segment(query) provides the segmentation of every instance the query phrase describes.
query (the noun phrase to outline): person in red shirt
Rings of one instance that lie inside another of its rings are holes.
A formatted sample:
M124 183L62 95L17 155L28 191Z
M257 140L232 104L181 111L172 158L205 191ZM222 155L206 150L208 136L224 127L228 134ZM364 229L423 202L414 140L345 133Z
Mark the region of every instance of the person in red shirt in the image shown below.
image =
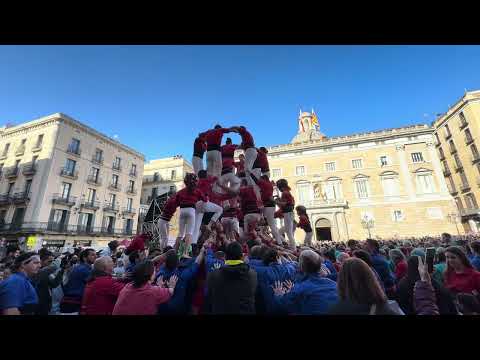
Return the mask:
M391 249L388 254L390 259L393 263L394 264L394 268L395 276L397 283L406 275L408 270L408 266L405 255L403 253L400 249Z
M253 165L253 172L256 176L259 171L262 175L266 175L268 176L270 175L269 171L269 164L267 155L268 151L265 147L261 147L257 149L257 157Z
M240 135L242 139L241 147L244 151L245 155L245 169L252 171L254 163L257 157L257 150L255 146L253 137L247 130L244 126L240 126L231 128L232 130Z
M454 294L463 293L473 293L475 292L480 293L480 273L474 269L462 248L455 246L450 246L445 251L447 266L444 276L444 283L446 288Z
M236 169L236 176L241 179L246 177L245 170L244 165L245 167L245 156L242 154L239 155L239 160L238 162L234 162L234 165Z
M168 243L169 229L169 223L175 212L178 206L177 199L175 195L174 195L169 198L165 204L161 214L159 218L158 223L160 238L160 247L162 251L166 247Z
M238 199L236 197L231 199L225 204L221 221L226 233L229 240L234 241L235 239L235 233L240 234L238 215L239 217Z
M273 197L273 193L274 189L273 185L269 179L268 175L263 175L259 178L252 173L249 173L250 176L255 183L258 187L260 191L261 200L263 205L263 214L266 219L269 226L271 230L273 236L279 245L282 245L282 238L279 232L274 218L276 205Z
M238 145L232 143L231 137L226 139L226 144L221 147L222 159L222 169L221 176L219 181L224 185L229 184L229 187L233 189L238 189L240 186L240 180L234 173L234 153L238 146ZM214 190L220 193L224 192L218 186L214 186Z
M203 156L205 152L207 149L207 145L205 139L205 137L206 133L204 132L200 133L194 141L194 147L193 152L192 163L194 171L195 174L198 175L198 171L203 170Z
M195 226L196 204L200 201L208 202L208 198L197 188L198 177L192 173L187 173L184 179L185 188L176 193L176 200L177 204L180 208L179 226L179 230L175 246L177 251L183 238L185 242L184 251L182 255L187 258L191 257L188 254L190 247Z
M207 171L201 170L198 175L199 178L197 186L197 189L201 191L208 200L209 201L201 201L197 202L196 207L196 211L195 226L193 236L193 243L197 244L200 233L200 228L202 224L204 214L208 212L213 212L214 214L211 219L208 225L216 222L222 214L223 208L219 205L223 199L220 194L215 193L213 190L213 186L217 181L217 177L207 175Z
M207 144L207 171L208 175L213 176L220 177L221 175L222 166L221 143L222 138L223 134L231 132L232 129L224 128L220 125L215 125L214 129L207 131L205 135L205 140Z
M276 199L276 203L280 208L282 212L285 225L285 231L289 242L289 246L293 249L296 249L295 241L293 233L293 224L294 220L293 211L295 205L295 201L293 197L290 192L290 188L286 179L281 179L276 182L277 187L281 193L281 197Z
M312 229L307 212L306 208L300 205L295 208L298 216L299 217L299 221L297 224L297 226L305 231L305 235L304 244L306 246L312 247L312 241L313 233Z

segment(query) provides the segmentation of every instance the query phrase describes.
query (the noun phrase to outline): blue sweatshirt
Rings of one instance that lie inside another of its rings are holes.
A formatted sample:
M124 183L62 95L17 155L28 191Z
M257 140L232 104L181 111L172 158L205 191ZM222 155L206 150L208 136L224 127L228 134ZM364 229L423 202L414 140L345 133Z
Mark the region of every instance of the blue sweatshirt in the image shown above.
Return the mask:
M207 275L208 277L208 273L212 272L215 270L214 265L218 263L219 264L224 267L225 261L220 259L215 258L213 251L210 249L206 249L205 263Z
M372 264L374 268L380 277L386 290L395 285L395 275L391 271L389 267L388 263L385 257L384 257L378 253L374 253L371 257L372 257Z
M335 282L337 281L337 272L333 264L330 260L326 259L325 259L324 263L326 267L330 270L331 274L328 275L327 278Z
M480 256L478 255L476 255L471 258L471 263L474 268L478 271L480 271Z
M305 275L298 281L294 285L291 291L282 296L274 296L274 303L279 312L287 312L288 314L307 315L318 315L325 314L331 305L337 303L338 299L337 290L337 286L335 282L329 279L322 277L318 274Z
M81 263L74 266L69 276L67 284L63 286L64 296L69 297L75 298L80 300L82 299L87 280L91 273L92 269L91 265L85 263Z

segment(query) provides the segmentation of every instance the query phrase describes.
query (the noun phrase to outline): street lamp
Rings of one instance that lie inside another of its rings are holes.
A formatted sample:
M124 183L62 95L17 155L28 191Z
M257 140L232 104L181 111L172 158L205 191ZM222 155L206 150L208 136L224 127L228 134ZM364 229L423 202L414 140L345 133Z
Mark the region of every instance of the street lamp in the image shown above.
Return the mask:
M366 229L367 229L369 238L371 238L371 234L370 229L374 227L374 219L372 218L367 214L365 214L361 219L362 226Z
M454 212L447 214L448 221L454 223L456 227L457 233L459 236L460 234L458 227L457 222L457 221L460 217L458 213Z

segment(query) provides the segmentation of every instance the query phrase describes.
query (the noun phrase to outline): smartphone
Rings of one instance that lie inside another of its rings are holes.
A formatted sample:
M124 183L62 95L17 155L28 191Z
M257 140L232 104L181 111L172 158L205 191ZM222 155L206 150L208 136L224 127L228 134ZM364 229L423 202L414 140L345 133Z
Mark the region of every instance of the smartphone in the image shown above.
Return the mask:
M436 254L436 250L434 247L430 247L426 249L425 259L425 263L427 266L427 267L429 274L432 274L434 269L433 267L434 263L434 259Z

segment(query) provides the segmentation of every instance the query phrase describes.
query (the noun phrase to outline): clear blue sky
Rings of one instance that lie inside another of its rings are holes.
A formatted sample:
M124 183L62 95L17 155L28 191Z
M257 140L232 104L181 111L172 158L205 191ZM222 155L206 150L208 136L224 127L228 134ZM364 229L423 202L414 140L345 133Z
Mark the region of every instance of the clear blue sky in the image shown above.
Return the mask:
M480 89L480 46L0 46L0 125L9 122L17 124L56 112L63 112L110 136L118 135L118 140L146 154L147 159L182 154L190 160L193 140L197 133L219 123L226 126L243 124L253 132L257 145L287 144L296 133L299 108L309 111L313 107L318 115L322 132L329 136L334 136L433 121L433 114L444 112L467 90Z

